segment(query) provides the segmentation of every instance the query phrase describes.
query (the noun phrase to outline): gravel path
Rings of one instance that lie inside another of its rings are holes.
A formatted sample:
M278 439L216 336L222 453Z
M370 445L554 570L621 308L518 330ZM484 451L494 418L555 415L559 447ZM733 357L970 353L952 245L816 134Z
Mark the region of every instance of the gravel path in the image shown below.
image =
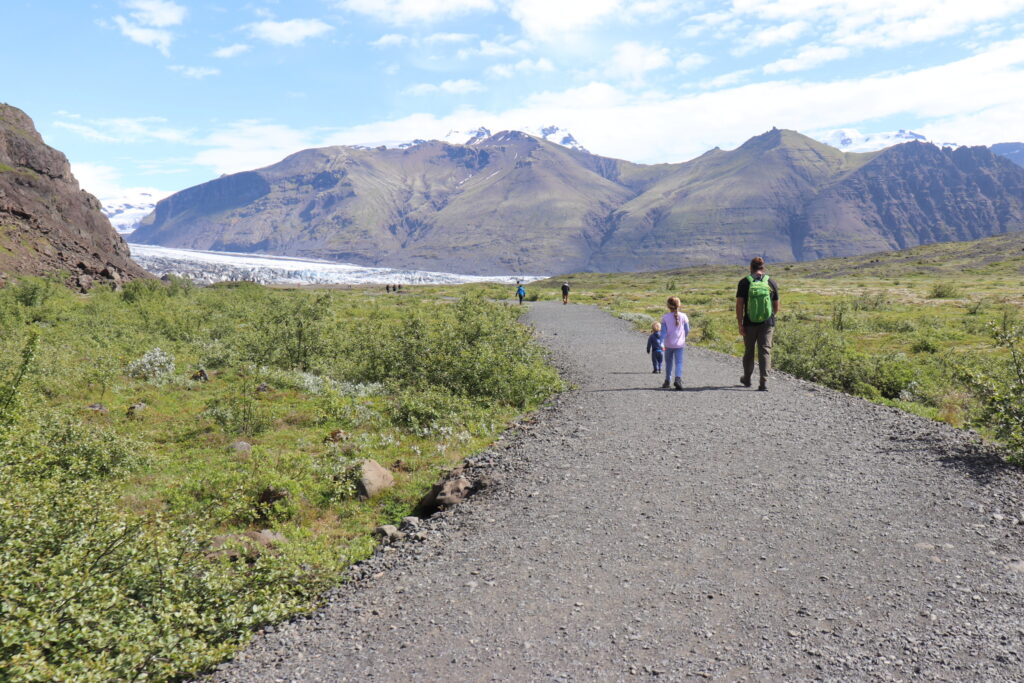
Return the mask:
M688 349L683 391L663 391L643 352L645 337L594 307L540 303L526 315L568 379L577 385L470 462L469 474L490 477L492 485L463 505L423 522L424 539L384 547L312 617L265 630L245 652L213 673L221 681L466 680L611 680L657 676L665 680L933 680L1024 681L1024 475L1002 465L968 434L776 373L768 395L738 387L739 360L700 349Z

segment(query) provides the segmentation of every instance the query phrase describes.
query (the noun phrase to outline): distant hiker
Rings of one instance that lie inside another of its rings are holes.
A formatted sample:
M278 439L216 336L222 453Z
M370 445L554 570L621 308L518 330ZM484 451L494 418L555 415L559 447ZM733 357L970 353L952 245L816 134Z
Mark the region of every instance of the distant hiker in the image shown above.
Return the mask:
M386 284L386 292L389 293L391 292L391 288L390 284Z
M662 317L660 340L664 349L665 361L665 378L662 388L669 388L673 384L672 379L674 370L674 386L676 390L683 390L681 375L683 367L685 343L689 332L689 321L687 316L680 311L680 299L674 296L667 299L668 312Z
M569 299L570 286L568 282L564 282L561 286L562 298L563 305L567 304Z
M744 341L743 372L739 382L744 386L750 387L754 364L754 350L757 345L760 378L758 391L767 391L767 381L770 369L772 343L775 324L775 317L779 310L779 296L777 283L764 272L765 263L763 258L755 257L750 264L750 274L739 281L736 296L736 315L739 332Z
M661 372L664 355L660 332L662 323L654 322L651 327L651 333L647 340L647 347L646 352L651 355L653 369L651 373L656 374Z
M521 306L526 295L526 291L522 285L518 285L516 292L518 299Z

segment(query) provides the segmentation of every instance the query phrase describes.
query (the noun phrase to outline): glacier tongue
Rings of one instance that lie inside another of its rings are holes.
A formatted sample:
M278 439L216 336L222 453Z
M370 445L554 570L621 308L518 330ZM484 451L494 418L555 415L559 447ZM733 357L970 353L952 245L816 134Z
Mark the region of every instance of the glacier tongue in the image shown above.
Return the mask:
M186 277L200 284L210 284L223 281L251 281L263 284L323 285L334 284L458 284L481 282L511 284L517 281L531 282L544 276L518 275L477 276L438 272L370 267L301 258L179 249L139 244L129 244L133 260L150 272L159 276L170 274Z

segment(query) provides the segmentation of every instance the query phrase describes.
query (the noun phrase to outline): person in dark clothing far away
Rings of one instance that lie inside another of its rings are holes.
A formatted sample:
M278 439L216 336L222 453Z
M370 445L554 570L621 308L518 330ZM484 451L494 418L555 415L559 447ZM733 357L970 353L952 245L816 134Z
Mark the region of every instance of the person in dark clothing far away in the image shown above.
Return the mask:
M516 292L516 296L518 297L519 303L521 305L526 295L526 291L522 285L518 285Z
M779 310L779 295L777 283L765 273L765 263L763 258L755 257L750 264L750 274L739 281L736 296L736 315L739 332L744 341L743 372L739 382L744 386L750 387L754 364L754 354L756 345L759 370L759 391L767 391L767 381L770 371L772 342L777 314Z
M569 299L570 286L568 282L564 282L561 286L562 298L563 305L567 304Z

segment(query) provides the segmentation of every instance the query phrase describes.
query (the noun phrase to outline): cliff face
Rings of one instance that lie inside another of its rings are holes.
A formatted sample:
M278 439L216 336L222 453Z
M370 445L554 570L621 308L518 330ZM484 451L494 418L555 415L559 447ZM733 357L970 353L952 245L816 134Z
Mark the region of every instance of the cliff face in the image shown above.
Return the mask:
M177 247L265 253L333 259L361 264L467 273L553 273L580 270L650 270L708 263L743 263L756 253L778 262L857 254L941 241L963 240L1024 230L1024 169L982 147L942 150L930 144L909 143L866 154L844 153L792 131L774 129L731 151L714 150L686 163L643 166L568 149L522 133L504 132L466 146L431 142L404 149L334 147L302 151L270 167L217 179L164 199L133 236L133 241Z
M1024 169L984 147L941 149L927 143L912 142L885 149L856 171L847 175L808 202L804 235L794 255L801 260L900 249L941 242L964 241L1024 230Z
M118 283L130 278L147 276L146 272L131 260L127 245L102 213L98 199L80 189L63 154L45 144L28 116L17 108L0 103L0 272L8 277L22 275L43 275L65 270L71 275L68 284L86 290L99 281Z

